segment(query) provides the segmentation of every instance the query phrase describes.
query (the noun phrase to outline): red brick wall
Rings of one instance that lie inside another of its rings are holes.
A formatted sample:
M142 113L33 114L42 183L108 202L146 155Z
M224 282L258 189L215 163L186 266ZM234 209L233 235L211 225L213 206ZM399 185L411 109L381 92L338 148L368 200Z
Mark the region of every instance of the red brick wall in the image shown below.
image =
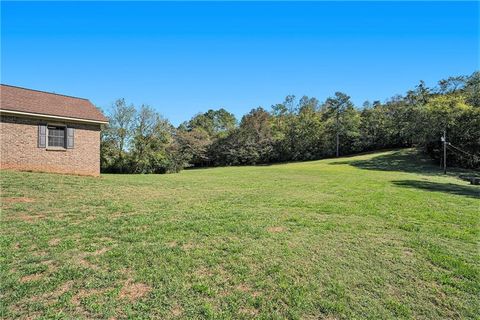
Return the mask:
M100 125L92 124L64 123L58 120L52 121L37 119L1 115L0 120L0 169L11 169L63 173L98 176L100 172ZM47 148L38 148L38 124L61 123L75 128L74 145L74 149L67 149L59 151L50 150Z

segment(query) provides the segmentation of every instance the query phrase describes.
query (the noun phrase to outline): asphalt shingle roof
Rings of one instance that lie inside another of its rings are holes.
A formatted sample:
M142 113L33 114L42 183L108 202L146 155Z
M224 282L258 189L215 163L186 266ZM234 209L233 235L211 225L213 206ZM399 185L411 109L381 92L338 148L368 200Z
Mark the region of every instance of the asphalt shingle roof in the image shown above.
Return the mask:
M105 122L109 120L87 99L40 91L2 84L0 87L0 109L3 110L32 113L42 115L47 115Z

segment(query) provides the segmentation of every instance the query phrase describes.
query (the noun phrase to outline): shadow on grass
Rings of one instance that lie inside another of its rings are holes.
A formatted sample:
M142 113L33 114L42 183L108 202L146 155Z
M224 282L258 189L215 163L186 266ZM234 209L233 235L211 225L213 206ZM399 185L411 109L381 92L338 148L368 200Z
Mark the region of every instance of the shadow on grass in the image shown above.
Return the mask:
M470 197L477 199L480 199L480 188L473 186L466 186L449 183L441 183L425 181L413 180L398 180L393 182L394 185L407 188L411 188L429 191L435 192L439 192Z
M343 165L347 164L361 169L383 171L397 171L402 172L415 173L432 176L437 175L443 175L443 171L438 164L433 161L426 155L414 149L402 149L388 154L376 156L370 159L362 160L348 160L332 162L331 165ZM472 171L455 168L449 168L449 174L456 176L461 173L467 173Z

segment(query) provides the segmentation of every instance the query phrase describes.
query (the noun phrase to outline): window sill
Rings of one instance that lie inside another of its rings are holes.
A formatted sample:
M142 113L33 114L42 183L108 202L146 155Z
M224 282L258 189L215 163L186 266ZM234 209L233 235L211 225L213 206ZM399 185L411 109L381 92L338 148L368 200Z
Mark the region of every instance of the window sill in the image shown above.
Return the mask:
M46 150L49 151L62 151L64 152L68 149L61 147L47 147Z

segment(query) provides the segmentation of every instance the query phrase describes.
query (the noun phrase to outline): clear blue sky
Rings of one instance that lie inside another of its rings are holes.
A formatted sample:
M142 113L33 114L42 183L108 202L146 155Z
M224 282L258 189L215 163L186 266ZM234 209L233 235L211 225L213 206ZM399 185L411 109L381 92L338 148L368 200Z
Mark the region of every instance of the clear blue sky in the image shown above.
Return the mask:
M439 79L452 75L470 74L479 68L479 2L206 2L141 2L89 2L79 3L57 2L1 2L1 79L3 83L89 98L97 106L107 109L116 98L122 97L135 104L149 104L175 124L188 119L196 113L211 108L225 107L239 116L258 106L269 108L289 94L314 96L322 100L337 91L345 91L359 107L364 100L383 100L413 87L421 79L433 86Z

